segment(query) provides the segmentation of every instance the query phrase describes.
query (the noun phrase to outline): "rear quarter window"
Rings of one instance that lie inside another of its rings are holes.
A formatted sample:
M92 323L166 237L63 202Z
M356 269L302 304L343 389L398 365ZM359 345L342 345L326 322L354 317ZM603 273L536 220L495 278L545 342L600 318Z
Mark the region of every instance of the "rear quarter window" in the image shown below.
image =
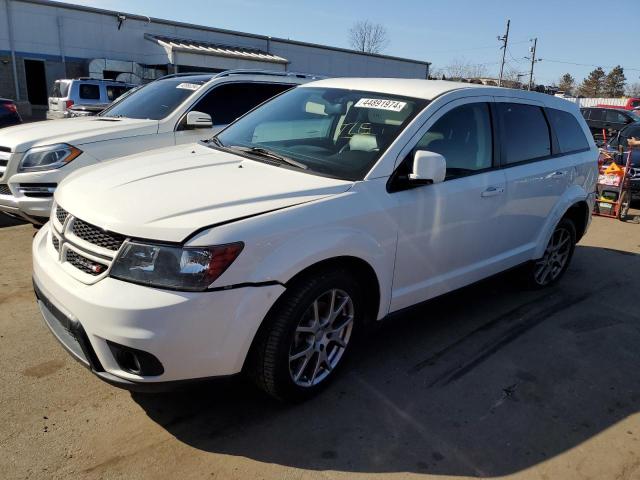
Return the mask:
M551 144L549 127L542 108L534 105L514 103L496 103L502 131L503 155L502 162L507 165L530 161L551 155Z
M51 96L55 98L64 98L68 96L69 88L70 84L69 82L57 80L53 85Z
M79 84L79 98L87 100L100 100L100 90L98 85L92 84Z
M574 116L568 112L556 109L548 108L547 113L550 122L556 134L561 153L569 153L589 149L589 143L580 125Z

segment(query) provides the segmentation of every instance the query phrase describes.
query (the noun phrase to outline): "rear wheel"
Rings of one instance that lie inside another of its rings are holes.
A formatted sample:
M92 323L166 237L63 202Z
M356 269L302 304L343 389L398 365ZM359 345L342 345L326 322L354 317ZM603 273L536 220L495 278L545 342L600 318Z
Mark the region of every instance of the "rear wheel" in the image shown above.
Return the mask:
M277 399L288 401L299 401L313 395L323 388L334 378L352 347L354 335L358 332L364 310L361 290L355 278L347 270L337 270L317 273L295 281L276 305L266 321L265 327L259 333L250 358L249 373L260 388Z
M550 238L542 258L538 259L530 264L527 269L527 279L529 284L536 288L543 288L553 284L559 280L568 268L571 259L574 252L576 240L576 231L573 222L567 218L563 218L556 227Z

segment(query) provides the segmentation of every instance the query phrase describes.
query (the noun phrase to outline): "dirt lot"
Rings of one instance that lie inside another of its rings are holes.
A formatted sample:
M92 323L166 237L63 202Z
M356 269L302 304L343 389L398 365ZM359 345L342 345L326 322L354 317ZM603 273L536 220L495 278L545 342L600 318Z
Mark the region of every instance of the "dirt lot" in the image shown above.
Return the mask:
M433 302L386 325L368 338L341 378L321 396L300 406L286 407L272 403L240 381L227 381L180 393L157 395L131 394L102 383L67 355L42 323L30 286L32 226L4 225L0 230L1 267L0 329L0 478L200 479L205 478L427 478L508 476L521 479L640 479L640 323L638 283L640 272L640 225L596 218L587 236L580 242L569 273L555 290L521 292L510 275L502 275Z

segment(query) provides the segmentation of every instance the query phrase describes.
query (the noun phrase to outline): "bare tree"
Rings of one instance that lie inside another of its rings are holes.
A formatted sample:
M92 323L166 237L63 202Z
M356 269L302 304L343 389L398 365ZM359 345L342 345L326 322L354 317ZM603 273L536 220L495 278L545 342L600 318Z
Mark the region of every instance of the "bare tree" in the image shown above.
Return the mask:
M629 97L640 97L640 83L636 82L626 86L625 91L625 95Z
M386 28L380 24L375 24L366 19L355 23L349 31L349 40L351 47L356 50L368 53L381 53L389 44L389 40Z
M447 79L473 79L482 78L487 76L487 70L485 65L481 64L474 64L462 59L455 59L448 65L439 70L439 73L444 74Z

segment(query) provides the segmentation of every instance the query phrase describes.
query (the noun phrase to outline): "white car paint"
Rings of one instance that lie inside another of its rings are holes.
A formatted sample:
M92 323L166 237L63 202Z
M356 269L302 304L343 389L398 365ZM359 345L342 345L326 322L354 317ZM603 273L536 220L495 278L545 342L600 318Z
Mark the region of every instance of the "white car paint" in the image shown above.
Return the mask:
M10 194L0 192L0 211L20 216L35 223L40 223L42 218L47 217L52 205L52 197L36 197L25 195L19 184L58 184L68 175L88 165L159 148L193 143L210 137L222 129L224 125L186 130L178 130L177 125L187 112L202 98L217 87L234 83L271 83L295 86L307 82L308 78L302 75L296 75L238 72L233 74L215 76L198 89L162 120L96 117L83 117L30 123L2 129L0 133L0 155L9 157L6 167L0 166L0 183L8 187ZM79 148L83 152L79 157L61 168L34 172L19 172L19 165L26 152L33 147L54 145L64 143Z
M245 248L232 265L211 286L212 292L174 292L134 285L109 277L108 271L97 278L71 271L75 268L58 261L51 233L64 228L53 218L34 239L34 281L52 303L82 323L108 375L140 383L234 374L240 371L255 335L265 316L294 276L323 260L353 257L371 266L379 286L377 318L471 283L540 256L556 224L571 206L583 201L591 212L596 174L597 149L577 108L567 101L535 93L438 81L380 79L331 79L308 84L304 88L332 87L410 96L432 101L410 122L361 181L347 182L262 164L203 146L170 148L87 169L69 178L56 193L56 202L69 213L102 228L127 236L190 246L210 246L242 241ZM588 151L488 171L436 184L394 192L386 190L389 177L426 131L454 106L477 102L525 102L567 111L576 118L588 141ZM104 342L110 340L155 354L167 369L158 377L135 376L120 370ZM119 168L126 160L128 169Z

